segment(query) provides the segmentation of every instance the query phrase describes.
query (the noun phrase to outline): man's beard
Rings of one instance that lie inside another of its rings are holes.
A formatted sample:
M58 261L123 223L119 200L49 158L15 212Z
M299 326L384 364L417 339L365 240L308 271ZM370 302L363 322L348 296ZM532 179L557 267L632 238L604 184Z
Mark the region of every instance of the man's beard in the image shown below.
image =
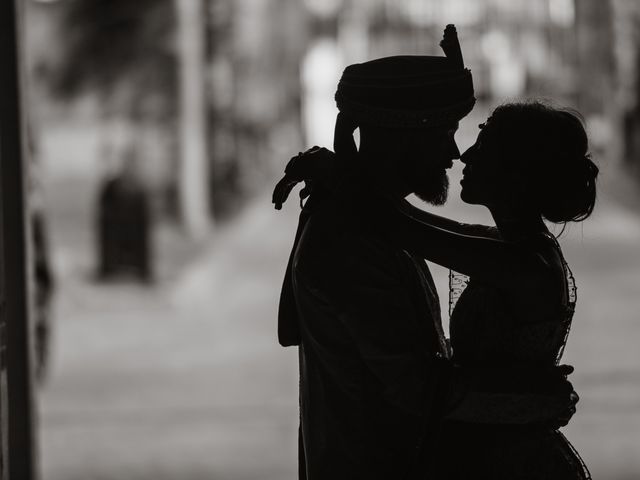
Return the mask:
M414 186L414 194L421 200L436 206L440 206L445 204L448 198L449 180L446 170L441 171L443 172L429 172L429 174L423 176L422 180L418 184Z

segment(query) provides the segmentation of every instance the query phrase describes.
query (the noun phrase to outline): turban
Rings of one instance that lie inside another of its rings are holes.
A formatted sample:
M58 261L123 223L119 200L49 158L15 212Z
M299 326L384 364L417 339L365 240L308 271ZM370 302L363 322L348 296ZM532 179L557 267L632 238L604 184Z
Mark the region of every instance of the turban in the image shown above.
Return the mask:
M356 125L368 124L391 128L429 128L457 122L471 111L475 102L471 72L464 65L455 27L448 24L440 45L447 56L427 56L409 55L386 57L346 67L339 82L335 98L339 111L352 119Z

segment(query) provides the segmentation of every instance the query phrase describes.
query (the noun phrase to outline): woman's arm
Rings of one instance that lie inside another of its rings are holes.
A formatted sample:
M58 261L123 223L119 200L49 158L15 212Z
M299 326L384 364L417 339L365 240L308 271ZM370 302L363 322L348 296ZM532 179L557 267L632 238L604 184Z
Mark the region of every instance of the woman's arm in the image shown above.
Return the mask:
M492 238L463 233L464 227L454 231L441 227L452 221L445 219L439 222L441 226L437 226L432 223L425 223L400 211L396 211L392 216L392 224L395 228L394 236L402 246L430 261L486 282L505 288L517 286L517 291L523 291L523 285L535 286L548 279L552 271L548 263L539 255L516 244Z
M421 223L425 223L451 232L470 236L500 239L499 233L496 227L479 224L471 224L458 222L452 219L434 214L416 207L406 200L402 200L398 205L399 211Z

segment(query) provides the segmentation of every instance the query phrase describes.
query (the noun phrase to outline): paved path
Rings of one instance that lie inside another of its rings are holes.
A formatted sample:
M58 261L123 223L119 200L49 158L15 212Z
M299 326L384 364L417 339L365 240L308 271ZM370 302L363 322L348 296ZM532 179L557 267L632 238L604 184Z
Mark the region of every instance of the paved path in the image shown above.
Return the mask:
M78 272L76 253L63 250L57 252L64 271L57 309L54 364L50 383L41 391L43 480L286 480L295 478L296 436L296 351L278 347L275 336L277 296L297 214L294 202L279 214L272 210L266 197L260 199L236 221L226 228L182 275L149 289L123 285L99 286L86 281ZM579 284L578 310L565 360L577 367L573 380L582 397L579 412L566 432L587 461L596 479L623 480L640 478L640 216L620 207L604 195L598 211L586 225L572 227L562 242ZM442 212L469 220L483 220L474 210L460 204L453 187L451 203ZM446 287L444 270L435 269L442 294Z
M178 279L147 289L130 285L99 286L88 282L65 260L70 275L63 275L58 304L52 375L41 396L42 423L42 467L45 480L165 480L235 479L242 480L284 480L296 476L297 378L296 351L279 348L275 337L277 297L296 211L277 215L266 202L250 208L242 217L214 240L201 257Z

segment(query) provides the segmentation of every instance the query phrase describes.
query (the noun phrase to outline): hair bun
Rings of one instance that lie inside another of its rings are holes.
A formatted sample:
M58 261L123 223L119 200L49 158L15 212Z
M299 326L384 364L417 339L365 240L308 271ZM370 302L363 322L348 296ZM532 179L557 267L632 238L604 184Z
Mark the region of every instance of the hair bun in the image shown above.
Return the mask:
M586 154L566 162L565 168L559 169L554 180L548 186L543 203L542 215L548 220L555 223L563 223L571 221L578 222L583 220L590 216L595 206L596 190L596 181L599 169L592 160L590 154Z
M580 158L580 162L582 165L583 172L585 180L595 182L599 173L599 169L596 164L592 160L591 155L588 153Z

